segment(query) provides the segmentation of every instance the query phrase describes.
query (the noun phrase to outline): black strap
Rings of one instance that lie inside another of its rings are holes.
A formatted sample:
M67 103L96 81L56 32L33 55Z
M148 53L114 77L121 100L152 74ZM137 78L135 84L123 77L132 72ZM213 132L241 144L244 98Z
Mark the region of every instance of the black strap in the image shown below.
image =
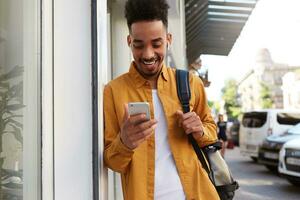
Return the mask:
M217 191L228 192L233 192L239 188L239 184L235 181L233 183L225 185L216 186Z
M177 92L178 96L183 108L183 112L186 113L190 111L189 106L189 101L191 96L190 91L189 77L189 73L187 71L181 70L176 70L176 76Z
M189 101L191 97L189 79L189 72L182 70L178 70L177 68L176 72L176 76L177 92L179 99L182 105L183 111L185 113L189 112L190 110L189 105ZM209 168L207 164L203 154L199 146L198 145L197 141L193 138L192 134L190 134L189 133L188 138L191 143L193 147L195 152L196 152L197 156L206 172L209 174L210 172Z

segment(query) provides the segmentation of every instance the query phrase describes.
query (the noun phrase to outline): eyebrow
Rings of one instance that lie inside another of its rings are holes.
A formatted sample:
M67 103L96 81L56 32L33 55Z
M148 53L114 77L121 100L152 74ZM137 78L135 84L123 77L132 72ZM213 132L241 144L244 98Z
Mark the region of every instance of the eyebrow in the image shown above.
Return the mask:
M133 43L143 43L143 41L141 40L135 39L134 38Z
M153 39L152 42L161 42L164 40L161 38L155 38L157 39ZM143 40L135 39L132 41L135 43L143 43Z

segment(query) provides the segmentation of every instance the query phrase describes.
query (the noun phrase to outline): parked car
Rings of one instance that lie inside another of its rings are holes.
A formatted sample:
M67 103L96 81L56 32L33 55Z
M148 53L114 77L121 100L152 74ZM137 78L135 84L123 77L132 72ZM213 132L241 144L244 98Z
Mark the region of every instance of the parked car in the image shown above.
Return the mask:
M285 177L288 181L294 185L300 186L300 138L296 138L285 143L282 148L279 155L279 163L278 170L281 175Z
M239 132L240 124L238 120L234 121L233 122L233 123L231 127L230 128L229 132L231 136L231 138L235 146L239 146Z
M265 165L269 170L273 171L277 171L278 167L279 157L279 152L281 149L284 143L288 141L296 138L300 138L300 123L297 124L297 125L291 128L286 132L282 134L278 135L272 135L267 137L259 148L259 151L258 162Z
M267 136L272 135L278 135L283 133L293 126L300 122L300 111L294 111L296 110L291 111L280 109L265 109L265 110L246 112L243 115L240 127L239 137L240 151L242 155L246 156L250 156L253 160L257 160L258 154L259 145L261 145L263 141Z

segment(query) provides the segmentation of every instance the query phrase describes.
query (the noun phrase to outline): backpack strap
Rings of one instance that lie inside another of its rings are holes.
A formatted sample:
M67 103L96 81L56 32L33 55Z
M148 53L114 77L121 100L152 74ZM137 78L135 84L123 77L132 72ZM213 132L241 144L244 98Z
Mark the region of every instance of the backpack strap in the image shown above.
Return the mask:
M178 70L177 68L176 72L176 76L177 92L179 99L182 105L183 111L185 113L189 112L190 110L189 106L189 102L191 97L189 79L189 74L188 72L183 70Z
M185 113L189 112L190 110L189 105L189 101L191 97L190 87L189 80L189 72L182 70L177 69L176 72L176 77L177 93L180 101L182 105L183 111ZM190 134L189 133L188 138L192 145L196 154L202 165L208 174L210 174L210 171L203 153L198 145L197 141L193 138L192 134Z

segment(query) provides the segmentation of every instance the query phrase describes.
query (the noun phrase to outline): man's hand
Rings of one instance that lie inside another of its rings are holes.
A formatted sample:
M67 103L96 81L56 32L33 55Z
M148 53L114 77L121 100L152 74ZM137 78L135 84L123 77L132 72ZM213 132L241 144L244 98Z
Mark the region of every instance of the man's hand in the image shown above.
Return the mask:
M190 134L194 135L193 136L196 140L203 136L204 132L203 131L203 126L199 116L194 112L183 113L182 111L178 110L177 110L176 114L178 119L178 123L181 128L182 126L184 130L187 135Z
M128 111L128 106L127 104L124 106L125 112L121 128L121 132L120 134L121 140L125 146L132 150L136 148L143 142L149 138L154 132L154 130L156 127L157 121L154 119L147 120L145 114L140 114L129 116Z

